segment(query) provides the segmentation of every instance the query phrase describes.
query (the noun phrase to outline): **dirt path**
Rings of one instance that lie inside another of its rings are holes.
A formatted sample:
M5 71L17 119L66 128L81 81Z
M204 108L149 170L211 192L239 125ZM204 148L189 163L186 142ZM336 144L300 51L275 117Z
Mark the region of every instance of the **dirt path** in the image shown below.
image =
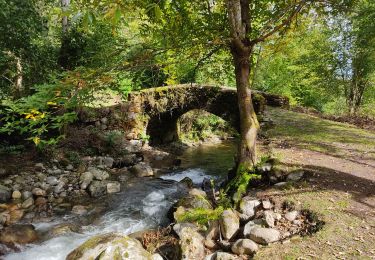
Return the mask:
M282 245L274 245L261 251L255 259L375 259L375 132L363 130L350 125L330 121L307 115L284 110L269 108L269 116L275 123L275 127L266 132L270 139L273 153L286 165L304 168L308 174L305 181L288 187L282 190L276 189L270 189L264 195L272 196L293 201L303 208L309 208L317 212L326 222L325 228L314 236L301 238L295 238Z

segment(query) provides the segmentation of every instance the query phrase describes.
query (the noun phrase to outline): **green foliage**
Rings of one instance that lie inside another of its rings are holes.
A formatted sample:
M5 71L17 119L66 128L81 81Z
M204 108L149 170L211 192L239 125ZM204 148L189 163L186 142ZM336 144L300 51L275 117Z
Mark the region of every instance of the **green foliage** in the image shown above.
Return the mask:
M65 108L69 108L70 102L74 102L75 97L71 97L68 101L68 93L64 93L64 90L57 85L41 85L35 87L36 94L14 101L8 100L3 101L2 116L0 119L0 134L14 134L23 136L28 140L34 142L36 146L42 148L46 146L56 144L63 136L62 130L66 124L71 123L76 119L76 114L73 112L68 112Z
M180 140L194 141L195 142L208 139L215 136L224 137L230 136L234 136L238 133L230 126L228 122L217 116L201 110L195 110L189 112L184 115L179 119L180 133Z
M221 206L218 207L214 209L197 208L188 210L177 219L178 222L195 222L201 225L207 225L210 221L217 220L218 220L224 210L225 209Z

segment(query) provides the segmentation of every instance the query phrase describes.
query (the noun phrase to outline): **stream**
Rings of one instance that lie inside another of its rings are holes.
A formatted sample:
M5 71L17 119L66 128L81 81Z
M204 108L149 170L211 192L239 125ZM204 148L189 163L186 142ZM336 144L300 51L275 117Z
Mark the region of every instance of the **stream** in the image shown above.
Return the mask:
M72 232L63 234L59 236L46 238L38 244L34 244L23 247L20 252L9 254L4 257L8 260L27 260L31 259L46 260L63 260L70 252L92 236L112 232L116 232L128 234L143 230L155 228L168 224L167 213L170 207L184 194L182 186L178 182L186 177L192 179L193 183L197 185L201 184L204 178L211 178L217 181L223 180L229 169L233 164L233 157L235 153L235 142L225 142L218 144L203 145L201 146L188 148L180 158L182 161L181 169L173 171L158 178L150 179L140 182L139 180L125 184L123 191L115 195L109 196L105 199L106 210L91 223L86 225L81 224L81 231L78 233ZM64 223L70 223L78 221L76 216L66 215L59 218L51 222L33 223L39 233L45 234L55 226ZM98 205L105 202L98 201Z

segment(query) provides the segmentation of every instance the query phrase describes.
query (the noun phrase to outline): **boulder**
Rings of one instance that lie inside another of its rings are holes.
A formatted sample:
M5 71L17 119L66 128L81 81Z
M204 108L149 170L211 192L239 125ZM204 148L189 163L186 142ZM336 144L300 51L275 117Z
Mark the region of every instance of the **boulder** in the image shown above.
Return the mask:
M182 198L177 202L176 206L179 207L181 206L185 208L198 208L209 209L213 209L213 208L211 204L207 199L208 198L201 196L197 196L189 195L187 196Z
M154 174L153 170L150 166L143 162L140 163L130 168L130 171L138 177L147 177L154 176Z
M116 181L111 181L113 182L108 182L107 185L107 193L117 193L121 191L121 187L120 183Z
M94 175L90 172L85 172L81 174L80 179L80 188L84 190L85 189L90 185L94 178Z
M114 159L111 157L104 157L102 162L104 163L102 164L109 168L113 168L112 167L114 163Z
M253 241L249 239L239 239L233 244L231 248L232 252L238 255L251 255L255 253L258 249L258 245Z
M273 242L279 241L281 237L279 231L275 229L269 228L264 228L257 226L255 227L250 229L249 236L250 239L260 244L266 245Z
M196 230L190 227L183 227L179 233L179 235L180 241L179 241L181 248L181 255L182 253L181 259L189 260L194 259L202 259L205 257L205 253L204 240L203 236L199 234Z
M256 227L260 227L261 226L257 224L253 221L249 221L243 228L243 236L245 237L249 237L250 235L251 228L252 229Z
M291 222L295 220L297 217L299 213L297 212L299 211L289 211L291 212L287 212L285 215L285 218L289 221Z
M56 226L53 227L48 233L49 237L53 238L54 237L74 232L77 233L81 230L80 229L77 225L70 223L63 223L65 224L60 224Z
M189 191L189 195L194 196L208 197L207 196L207 195L205 191L195 188L194 188Z
M83 215L88 213L86 212L88 212L86 207L81 205L75 205L74 207L73 205L72 212L72 213L78 215Z
M198 229L198 228L195 224L186 222L184 223L178 223L173 226L173 229L175 233L179 236L180 236L181 232L183 229L188 227L194 230L195 231L199 230Z
M260 204L261 202L258 200L247 196L243 198L242 199L239 205L240 211L242 213L246 215L250 218L254 217L257 208Z
M216 252L215 260L239 260L241 259L237 256L229 253L223 252Z
M8 187L1 185L0 186L0 202L6 202L10 200L12 195L11 191Z
M287 181L298 181L303 178L304 174L304 171L302 170L295 170L288 174L287 179Z
M105 180L109 178L109 173L104 170L94 167L90 167L89 166L88 171L92 173L94 177L94 179L102 181L103 180Z
M144 249L139 241L123 235L114 233L109 233L111 234L107 234L96 236L91 238L74 250L67 256L66 260L75 260L98 259L126 259L149 260L153 260L152 255Z
M224 239L229 240L233 237L235 236L238 231L240 226L240 222L239 218L236 213L233 210L229 209L228 210L224 210L221 216L219 221L220 223L221 232L224 238Z
M92 182L88 188L89 193L91 197L100 197L106 194L107 190L107 183L100 181L92 181Z
M33 225L27 224L29 225L14 225L7 227L4 228L0 233L0 241L1 243L10 244L26 244L34 242L38 240L38 236Z

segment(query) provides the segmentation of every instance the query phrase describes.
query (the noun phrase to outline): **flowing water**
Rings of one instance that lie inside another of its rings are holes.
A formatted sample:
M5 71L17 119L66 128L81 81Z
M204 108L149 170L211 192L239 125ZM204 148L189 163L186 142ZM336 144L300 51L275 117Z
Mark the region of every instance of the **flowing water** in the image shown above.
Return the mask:
M102 234L110 232L116 232L127 234L164 225L168 223L166 215L172 204L183 194L181 185L177 182L186 177L191 178L195 184L199 185L205 177L212 178L218 181L222 180L230 167L233 165L233 157L235 150L235 144L227 141L226 143L211 145L205 145L198 147L190 148L180 157L182 161L182 170L177 170L165 175L160 178L150 179L140 182L132 182L127 185L123 192L119 193L108 198L106 202L109 206L103 214L96 220L90 224L82 226L82 230L78 233L72 232L48 239L43 242L24 247L21 252L10 254L4 258L8 260L27 260L31 259L46 260L64 260L68 253L81 244L93 235ZM52 222L42 223L33 223L40 233L46 232L55 226L62 223L67 223L76 221L73 216L66 216Z

